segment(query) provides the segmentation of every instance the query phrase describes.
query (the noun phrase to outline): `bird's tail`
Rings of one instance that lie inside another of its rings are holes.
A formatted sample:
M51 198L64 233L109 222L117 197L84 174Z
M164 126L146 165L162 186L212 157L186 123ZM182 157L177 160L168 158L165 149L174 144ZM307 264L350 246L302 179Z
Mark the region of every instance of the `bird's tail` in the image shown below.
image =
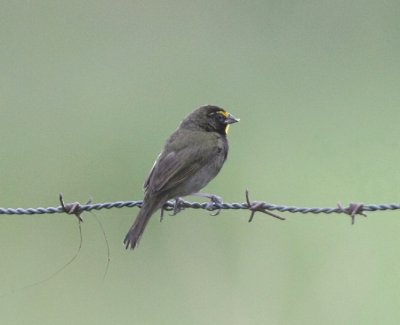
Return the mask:
M142 235L149 220L152 215L160 206L160 201L154 198L149 200L144 199L144 203L139 212L132 226L126 236L124 242L126 249L130 248L133 249L137 246Z

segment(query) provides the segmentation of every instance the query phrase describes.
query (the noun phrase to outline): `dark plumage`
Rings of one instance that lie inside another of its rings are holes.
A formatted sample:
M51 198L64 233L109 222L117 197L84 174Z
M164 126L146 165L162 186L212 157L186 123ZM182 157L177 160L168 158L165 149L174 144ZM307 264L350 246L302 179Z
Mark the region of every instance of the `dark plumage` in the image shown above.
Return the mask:
M164 205L168 200L196 193L208 184L218 173L226 160L228 152L228 142L226 136L229 125L239 121L237 119L220 107L208 105L200 107L187 116L181 123L178 128L168 139L163 150L158 157L144 185L145 193L142 207L124 240L125 247L134 249L137 245L152 214Z

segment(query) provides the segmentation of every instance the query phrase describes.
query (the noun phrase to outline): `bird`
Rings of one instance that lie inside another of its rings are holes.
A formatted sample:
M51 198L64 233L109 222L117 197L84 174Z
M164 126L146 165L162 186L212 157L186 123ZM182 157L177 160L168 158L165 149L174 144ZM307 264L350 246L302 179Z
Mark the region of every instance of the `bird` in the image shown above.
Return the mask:
M184 118L178 127L167 140L163 149L156 159L144 185L144 199L140 210L134 222L124 240L125 249L134 249L138 245L144 231L152 215L168 201L172 199L179 199L185 196L197 194L215 199L220 197L198 192L203 188L218 174L227 158L229 147L227 137L229 126L240 120L222 108L214 105L206 105L196 109Z

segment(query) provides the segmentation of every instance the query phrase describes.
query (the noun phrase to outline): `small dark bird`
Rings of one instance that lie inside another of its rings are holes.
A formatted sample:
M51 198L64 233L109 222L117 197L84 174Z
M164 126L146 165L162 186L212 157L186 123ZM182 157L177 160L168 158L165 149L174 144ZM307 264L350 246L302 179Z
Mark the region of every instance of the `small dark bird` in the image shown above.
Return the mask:
M124 240L126 248L134 249L137 245L151 216L170 199L177 199L184 196L195 194L208 184L218 173L226 160L228 152L227 132L230 124L240 121L218 106L207 105L196 109L183 120L176 131L167 140L163 150L156 160L144 185L145 195L141 209Z

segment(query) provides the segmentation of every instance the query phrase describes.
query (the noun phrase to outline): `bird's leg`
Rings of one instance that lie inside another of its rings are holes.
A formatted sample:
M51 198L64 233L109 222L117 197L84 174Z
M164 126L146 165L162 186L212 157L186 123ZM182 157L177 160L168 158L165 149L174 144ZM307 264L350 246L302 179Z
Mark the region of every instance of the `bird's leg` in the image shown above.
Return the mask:
M215 207L215 204L223 204L223 200L222 197L218 196L219 195L205 193L197 192L199 193L194 193L190 195L196 196L203 197L210 199L210 202L207 204L206 209L209 210L216 210L216 213L212 214L214 215L218 215L221 211L221 209Z
M185 208L182 205L182 204L184 201L182 198L178 197L174 199L176 200L175 201L174 206L172 211L173 211L171 215L173 216L177 214L183 210Z
M178 197L174 199L174 203L172 208L168 206L167 208L165 205L162 208L161 206L160 221L161 222L162 222L164 217L164 211L171 211L173 212L169 215L172 216L173 216L177 214L183 210L184 208L185 207L181 204L185 201L182 198Z

